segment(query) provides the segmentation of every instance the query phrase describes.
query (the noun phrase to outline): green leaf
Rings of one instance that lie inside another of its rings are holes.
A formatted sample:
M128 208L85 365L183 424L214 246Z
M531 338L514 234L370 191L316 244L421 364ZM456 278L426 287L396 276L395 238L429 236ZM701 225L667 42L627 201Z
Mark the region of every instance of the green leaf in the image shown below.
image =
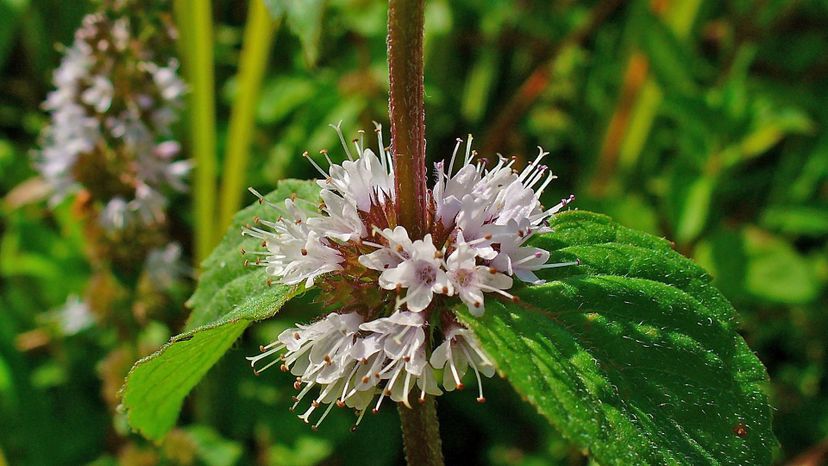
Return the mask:
M554 260L579 259L583 265L546 271L547 284L518 289L519 303L490 300L483 318L474 318L461 308L459 318L475 332L483 346L517 391L568 438L585 449L599 464L769 464L776 441L771 431L771 414L764 388L767 381L765 369L735 330L735 310L710 283L710 277L691 261L672 251L666 241L616 225L604 216L578 211L559 215L550 223L555 232L538 237L534 243L551 251Z
M4 65L12 48L14 39L21 15L23 14L29 5L29 0L0 0L0 68Z
M325 8L325 0L264 0L275 19L284 15L290 29L300 40L306 61L309 66L315 65L319 55L319 44L321 37L323 23L322 19Z
M696 250L697 260L708 268L715 278L716 285L735 300L760 304L773 303L777 304L798 305L812 303L820 296L822 284L814 266L789 243L758 228L746 227L739 231L731 231L723 230L716 232L699 244Z
M150 439L159 440L174 426L185 397L207 372L225 353L251 322L271 317L289 300L301 291L301 287L277 285L268 286L264 267L244 267L244 259L240 254L240 249L255 250L258 240L240 235L242 226L251 222L255 216L266 218L275 216L273 209L257 202L236 214L232 224L219 245L202 265L203 271L196 290L188 305L194 309L183 333L173 338L157 352L137 362L130 372L122 391L123 404L131 426ZM277 189L266 196L267 200L277 204L292 196L316 202L320 190L313 181L284 180L278 184Z

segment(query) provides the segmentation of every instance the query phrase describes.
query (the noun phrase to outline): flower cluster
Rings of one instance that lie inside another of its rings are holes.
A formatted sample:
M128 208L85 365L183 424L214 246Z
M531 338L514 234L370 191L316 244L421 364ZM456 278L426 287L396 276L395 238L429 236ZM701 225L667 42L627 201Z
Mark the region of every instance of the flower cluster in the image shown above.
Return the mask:
M470 331L459 324L447 309L459 298L476 317L484 313L486 292L510 299L514 278L530 284L542 283L537 271L576 263L548 263L549 252L526 243L535 234L549 231L546 221L573 200L572 195L550 208L542 207L539 197L554 177L541 162L547 153L543 151L521 171L514 170L515 160L502 158L491 168L476 160L469 135L461 163L457 158L463 143L459 138L447 166L442 162L435 164L436 181L428 199L427 234L415 239L396 220L393 156L383 144L380 125L376 125L378 153L366 148L362 136L352 141L356 155L352 154L339 127L335 127L348 160L336 165L323 149L329 167L325 171L308 153L304 154L320 173L321 205L289 198L282 205L270 204L279 214L275 220L257 219L257 225L247 227L243 233L261 239L265 248L256 262L285 285L319 286L328 304L338 306L340 310L311 325L286 330L257 356L249 358L254 369L260 361L269 360L257 373L280 362L282 369L296 375L297 405L314 386L321 390L301 418L306 421L321 404L329 405L315 425L323 420L334 404L357 409L361 418L375 397L379 398L372 410L377 410L386 396L408 406L410 392L416 388L420 398L441 394L440 385L447 391L464 388L462 378L471 367L480 386L481 376L492 377L495 367ZM431 335L441 336L441 343L428 355ZM481 386L478 401L484 401Z
M189 162L175 160L179 150L179 144L170 138L170 130L177 117L185 87L177 75L178 62L161 51L171 48L175 33L169 21L158 15L143 14L142 6L131 1L105 2L103 10L85 17L53 78L56 89L48 95L44 108L51 113L51 123L44 131L42 149L36 156L37 168L54 190L53 200L57 201L80 185L103 206L99 214L99 222L106 230L121 230L132 225L143 226L163 223L167 202L164 192L169 189L185 190L183 179L189 170ZM151 43L137 36L152 29L158 43ZM153 24L147 24L151 18L157 18Z

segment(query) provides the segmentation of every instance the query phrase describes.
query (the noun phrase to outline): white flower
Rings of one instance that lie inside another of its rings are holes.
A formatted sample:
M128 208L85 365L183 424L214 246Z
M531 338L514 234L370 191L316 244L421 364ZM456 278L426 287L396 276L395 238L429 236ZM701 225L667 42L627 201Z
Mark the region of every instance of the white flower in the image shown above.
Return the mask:
M383 245L365 241L364 244L378 248L373 252L361 255L358 259L360 263L364 266L374 270L381 271L396 267L404 261L410 258L410 252L413 247L413 242L411 241L405 228L397 225L393 230L389 228L375 232L385 240L387 244Z
M382 351L386 359L386 365L373 375L387 381L374 410L378 410L385 396L389 396L394 401L400 402L409 407L409 393L416 386L420 388L420 400L424 399L426 394L440 395L431 367L427 363L424 344L426 340L425 319L421 313L401 311L397 311L389 317L377 319L360 325L360 329L372 333L376 339L374 346Z
M93 107L99 113L103 113L107 111L111 105L114 92L113 85L107 77L99 75L92 77L92 85L81 94L81 101L86 104Z
M512 278L498 271L491 266L477 265L477 250L463 241L462 232L458 237L458 243L455 250L448 258L446 262L448 276L453 286L453 290L468 307L469 311L474 315L481 316L484 311L484 303L483 292L497 292L511 299L512 295L503 291L512 287Z
M442 266L442 255L433 244L432 238L429 233L421 240L415 240L407 251L408 257L395 267L384 270L379 278L379 284L382 288L390 290L403 288L407 289L405 297L398 305L405 304L410 311L418 312L424 310L431 302L434 292L448 295L452 294L452 286Z
M443 387L448 391L452 391L456 388L462 390L464 386L461 380L470 366L474 372L477 379L479 390L478 402L485 402L482 387L481 374L486 377L494 376L495 368L493 364L483 351L478 342L471 331L453 323L445 334L445 340L432 353L430 360L431 365L436 369L445 368L443 372Z
M178 63L175 59L170 61L167 67L160 67L154 64L149 69L152 75L154 81L162 98L170 102L178 102L187 90L187 88L183 81L177 75Z
M292 409L296 408L303 398L317 385L321 387L318 397L314 399L306 412L299 417L308 423L311 415L322 403L330 405L313 427L318 426L329 413L334 403L347 389L347 383L353 375L353 369L359 362L350 356L363 318L355 313L343 314L331 313L326 318L312 324L288 329L281 333L276 341L261 349L261 354L247 358L257 374L280 362L283 371L289 371L298 378L295 385L298 390L304 385L296 399ZM268 358L274 359L259 369L254 368L258 362ZM364 405L355 402L358 398L352 399L352 404L364 408L373 396ZM280 357L274 356L283 350L288 350Z
M104 229L111 232L124 229L128 223L128 215L129 209L127 201L120 197L115 197L108 202L102 210L100 215L99 222Z
M94 324L95 320L87 302L78 298L76 295L70 295L67 299L65 304L53 314L62 333L68 336L76 334L84 330Z
M448 166L441 162L436 165L436 181L427 203L432 223L422 238L412 238L405 226L397 225L392 158L378 134L379 156L364 147L362 137L354 141L355 159L337 124L335 128L348 160L336 165L325 150L321 151L330 166L325 170L305 152L305 156L320 174L321 207L305 201L287 199L282 206L267 203L280 215L274 220L256 219L257 226L247 227L243 233L262 239L268 250L252 253L265 257L256 261L283 284L305 283L308 288L319 280L328 301L373 319L336 327L337 313L319 322L281 334L280 341L265 348L263 355L250 359L254 363L285 348L284 367L297 376L298 401L318 384L321 392L301 418L306 421L321 404L329 404L315 427L325 418L333 405L352 407L359 412L358 425L375 396L380 395L372 411L377 411L386 397L410 407L411 390L418 389L421 402L428 395L441 395L439 383L448 391L463 387L462 378L471 366L480 386L478 401L484 401L480 376L492 377L496 369L471 332L452 319L449 308L462 301L475 317L484 314L484 293L496 293L512 300L513 277L531 283L542 283L536 271L573 264L577 262L548 264L549 252L527 244L533 234L550 232L546 220L572 201L571 197L546 210L538 198L554 177L540 162L548 154L542 151L522 172L514 171L515 160L502 158L490 169L475 160L469 136L462 165L455 171L455 163L462 140L458 140ZM442 322L443 342L427 357L434 322ZM333 280L325 279L324 274L338 272ZM443 369L441 382L435 375L436 369ZM395 303L389 290L397 293ZM445 296L435 301L434 294Z
M182 261L182 249L179 243L171 243L161 248L155 248L150 251L147 257L145 269L149 279L153 286L158 290L165 290L169 289L183 276L189 271Z
M391 153L384 149L381 134L381 126L375 122L380 154L379 158L372 150L365 148L358 139L353 141L358 156L354 160L342 133L339 125L331 125L337 133L348 160L344 161L341 165L334 164L328 157L327 151L322 151L329 163L328 173L311 158L307 152L304 155L324 178L318 182L321 188L335 192L361 212L371 212L372 208L381 206L394 200L394 183L393 160Z
M541 284L545 282L534 273L538 270L578 265L578 261L555 263L547 263L550 255L548 251L537 247L523 246L535 232L530 225L529 219L523 219L521 223L512 220L499 231L497 236L499 241L499 251L497 255L491 262L491 266L498 271L514 276L523 281L532 284Z
M283 214L276 222L258 219L261 224L269 228L269 231L258 227L247 227L242 233L263 240L268 251L263 263L256 263L266 267L269 274L279 277L282 283L292 285L304 282L306 287L312 287L316 278L321 275L343 269L339 264L344 260L338 251L330 246L329 241L312 228L309 221L309 212L301 208L292 199L285 199ZM252 190L260 198L260 202L265 202L264 197ZM278 205L268 204L279 210Z

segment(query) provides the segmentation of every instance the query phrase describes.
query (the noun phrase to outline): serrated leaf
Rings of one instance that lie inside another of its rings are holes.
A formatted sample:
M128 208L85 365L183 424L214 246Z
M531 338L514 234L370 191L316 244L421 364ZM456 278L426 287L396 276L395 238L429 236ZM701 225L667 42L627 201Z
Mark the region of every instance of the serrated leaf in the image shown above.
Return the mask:
M600 464L769 464L775 440L771 431L770 407L763 389L767 381L766 371L735 330L734 309L710 283L710 277L697 265L671 250L666 241L616 225L606 217L581 211L558 215L551 223L554 233L540 236L534 243L551 251L555 260L581 259L582 266L548 270L548 283L516 290L520 303L492 301L482 318L471 317L463 308L457 314L471 328L512 385L568 438L588 451Z
M203 270L196 291L188 303L193 309L184 333L174 337L157 352L137 362L130 372L122 391L122 400L131 426L150 439L159 440L174 426L185 397L207 372L225 353L251 322L271 317L290 299L300 292L302 288L267 284L265 270L259 267L246 267L239 249L255 250L258 246L258 240L240 235L242 226L252 222L255 216L266 218L274 216L273 209L257 202L237 213L222 241L203 264ZM277 204L291 196L314 201L318 199L319 189L313 181L284 180L279 183L277 189L266 196L269 201Z

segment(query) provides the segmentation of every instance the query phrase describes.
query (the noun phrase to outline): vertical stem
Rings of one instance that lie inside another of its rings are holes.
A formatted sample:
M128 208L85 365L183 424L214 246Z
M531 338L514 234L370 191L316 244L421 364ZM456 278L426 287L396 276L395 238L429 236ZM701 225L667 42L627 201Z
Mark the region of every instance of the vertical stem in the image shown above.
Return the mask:
M222 173L223 178L221 191L218 232L223 232L231 222L234 214L239 209L244 191L245 174L248 162L251 136L253 132L256 107L260 92L262 80L266 69L274 32L277 24L271 17L263 0L250 0L248 14L238 72L238 93L231 111L227 146Z
M411 410L400 403L398 409L401 421L406 461L409 466L442 466L444 463L442 455L439 427L436 412L436 403L434 397L426 397L425 403L413 403Z
M198 265L208 255L214 243L214 232L216 179L216 151L213 52L213 36L211 2L203 0L188 0L185 7L177 19L179 23L183 23L182 29L185 33L187 57L183 62L190 68L186 71L190 81L189 108L189 127L192 150L195 161L194 191L195 235L195 258Z
M422 238L428 229L426 200L425 133L423 49L424 19L424 0L389 0L387 40L390 88L389 109L391 128L391 147L395 165L395 182L398 223L406 228L413 239ZM442 466L443 462L436 407L433 397L427 397L423 404L415 403L410 409L400 405L399 409L407 463L411 466Z
M424 0L389 0L387 42L390 85L389 106L391 129L391 149L394 156L398 223L406 228L413 239L422 238L427 230L428 222L426 206L425 130L423 62Z

